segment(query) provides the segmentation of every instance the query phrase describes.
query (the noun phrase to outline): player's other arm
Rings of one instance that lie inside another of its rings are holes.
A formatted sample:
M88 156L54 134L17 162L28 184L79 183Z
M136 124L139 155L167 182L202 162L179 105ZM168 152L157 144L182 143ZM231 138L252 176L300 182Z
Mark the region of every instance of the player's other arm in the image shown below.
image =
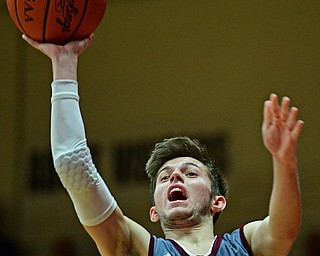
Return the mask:
M303 121L297 119L298 109L294 107L290 107L290 100L287 96L282 99L281 105L279 105L277 96L271 93L270 100L265 102L264 111L264 119L262 127L263 138L265 146L271 152L273 163L273 185L269 208L269 216L262 221L252 222L245 226L245 234L252 248L254 255L288 255L289 252L299 231L301 223L301 199L297 168L297 160L296 153L297 141L303 127Z

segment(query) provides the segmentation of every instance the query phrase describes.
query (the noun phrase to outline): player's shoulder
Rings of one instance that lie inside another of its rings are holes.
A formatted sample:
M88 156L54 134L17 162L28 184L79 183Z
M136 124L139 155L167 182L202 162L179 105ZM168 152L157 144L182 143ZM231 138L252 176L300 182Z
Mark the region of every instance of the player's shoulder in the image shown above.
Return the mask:
M248 223L244 225L243 230L244 235L250 246L251 246L251 242L253 237L255 233L259 228L263 222L262 220L257 220Z

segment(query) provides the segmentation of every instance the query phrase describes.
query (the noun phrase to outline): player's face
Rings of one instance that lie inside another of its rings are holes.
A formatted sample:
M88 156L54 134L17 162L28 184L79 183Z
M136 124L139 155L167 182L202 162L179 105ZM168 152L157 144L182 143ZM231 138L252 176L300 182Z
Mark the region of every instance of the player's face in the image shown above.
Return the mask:
M204 216L210 216L210 208L212 200L211 191L211 185L207 169L200 161L190 157L180 157L168 161L159 169L156 183L156 187L154 195L155 206L150 211L151 220L156 221L160 219L162 223L167 223L194 219L195 220Z

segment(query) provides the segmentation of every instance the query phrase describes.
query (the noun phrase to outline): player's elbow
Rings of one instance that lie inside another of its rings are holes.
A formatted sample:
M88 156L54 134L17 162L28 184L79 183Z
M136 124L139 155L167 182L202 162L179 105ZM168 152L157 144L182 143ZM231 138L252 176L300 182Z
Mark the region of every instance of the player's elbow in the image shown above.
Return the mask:
M300 230L302 224L301 219L302 218L298 218L295 222L290 225L288 225L288 227L285 233L284 232L285 237L284 237L285 239L294 241L296 238Z
M273 237L273 248L276 248L275 252L276 250L279 254L276 255L288 255L293 245L298 234L300 229L301 223L294 225L288 229L284 232L281 233L281 235ZM279 252L283 252L283 254L280 254ZM270 254L273 255L275 254Z
M296 238L300 230L301 226L301 222L299 222L290 229L288 230L286 234L286 238L287 240L291 240L293 243Z
M301 225L301 221L300 221L293 224L284 226L286 225L279 226L273 229L270 233L269 238L266 242L265 244L267 245L266 250L269 253L263 253L260 255L275 255L284 256L288 255L291 249L300 230Z

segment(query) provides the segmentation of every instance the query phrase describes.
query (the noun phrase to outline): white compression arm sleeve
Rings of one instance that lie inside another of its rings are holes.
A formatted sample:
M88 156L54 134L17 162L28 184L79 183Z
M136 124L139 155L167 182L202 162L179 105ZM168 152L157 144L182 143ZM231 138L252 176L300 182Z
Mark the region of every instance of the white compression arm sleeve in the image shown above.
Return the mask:
M52 90L51 137L51 143L54 165L62 183L67 190L71 198L80 221L83 225L90 226L96 225L106 220L115 209L117 204L108 189L105 183L97 171L92 161L90 151L87 145L84 126L80 110L78 90L78 85L76 81L70 80L57 80L52 83Z

